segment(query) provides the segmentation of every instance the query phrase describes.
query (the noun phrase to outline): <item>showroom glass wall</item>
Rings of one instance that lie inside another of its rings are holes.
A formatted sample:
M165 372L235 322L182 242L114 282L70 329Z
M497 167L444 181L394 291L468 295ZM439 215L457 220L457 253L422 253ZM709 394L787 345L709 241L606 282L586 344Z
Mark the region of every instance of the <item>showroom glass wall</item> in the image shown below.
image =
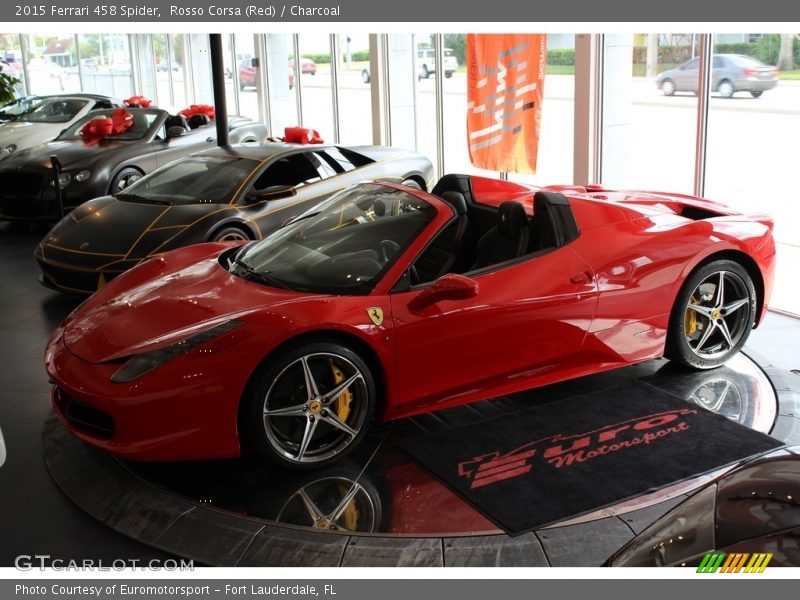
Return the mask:
M788 191L797 161L796 140L800 138L800 84L795 66L800 66L800 42L797 35L749 33L713 35L664 33L644 35L602 35L602 97L598 106L600 117L599 181L610 187L655 189L701 195L726 203L743 212L766 212L774 219L777 245L777 270L771 307L800 316L800 286L792 268L800 259L800 209ZM781 42L792 57L783 74L776 77ZM702 66L709 72L709 94L704 99L700 94ZM708 37L708 52L701 51Z
M692 32L579 36L593 39L598 56L583 56L588 46L576 47L575 34L548 35L548 61L545 82L539 168L535 175L509 174L510 179L540 184L599 181L611 187L660 189L705 194L742 210L765 210L775 217L779 272L772 306L800 315L800 291L787 267L800 261L800 230L790 224L798 222L798 206L787 193L797 156L793 146L800 133L800 87L794 70L784 74L775 88L753 96L745 89L726 99L713 77L707 115L698 95L701 35ZM281 136L285 127L299 124L318 130L324 139L349 144L388 143L417 150L429 156L439 172L486 173L471 166L466 149L466 110L465 35L410 32L406 34L227 34L223 36L229 111L266 121L272 134ZM207 36L186 34L88 34L72 35L0 34L7 68L21 79L26 93L97 92L122 97L142 93L168 109L178 110L192 103L213 103L208 67ZM798 36L745 33L714 36L713 54L748 54L774 65L783 45L794 49L794 63L800 62ZM421 68L430 51L454 53L460 65L449 77ZM574 76L579 61L598 65L598 89L586 104L587 83ZM585 168L578 157L588 148L594 168ZM301 58L299 71L293 63L295 54L315 62L315 71ZM597 122L594 136L586 123Z

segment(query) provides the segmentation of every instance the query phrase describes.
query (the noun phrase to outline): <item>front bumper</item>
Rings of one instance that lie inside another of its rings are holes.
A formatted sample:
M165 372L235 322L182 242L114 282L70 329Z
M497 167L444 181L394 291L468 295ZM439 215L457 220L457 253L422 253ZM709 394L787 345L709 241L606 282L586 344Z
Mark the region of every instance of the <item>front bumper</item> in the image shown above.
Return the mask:
M142 262L142 258L125 259L124 255L99 254L61 248L45 241L40 244L33 254L40 271L39 281L47 287L66 293L88 295L93 293L125 271Z
M62 207L52 181L52 170L28 168L22 169L0 169L0 220L11 221L36 221L53 222L62 218ZM63 213L68 211L94 196L92 187L82 184L73 184L62 190Z
M83 360L71 353L63 342L63 329L59 328L47 348L45 358L46 371L53 382L51 397L54 409L61 422L75 435L92 446L121 457L130 459L167 461L234 457L240 454L237 430L239 391L235 381L225 381L221 375L196 371L190 378L173 363L169 363L148 375L127 384L115 384L109 380L121 364L94 364Z

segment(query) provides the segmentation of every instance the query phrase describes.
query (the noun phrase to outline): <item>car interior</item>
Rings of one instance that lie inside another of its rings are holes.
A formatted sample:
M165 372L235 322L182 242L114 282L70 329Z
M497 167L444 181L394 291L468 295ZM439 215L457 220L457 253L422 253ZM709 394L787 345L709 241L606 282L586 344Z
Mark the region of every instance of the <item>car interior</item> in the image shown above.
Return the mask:
M522 203L515 201L504 201L496 208L475 201L470 176L453 174L444 176L436 185L431 193L453 206L456 217L439 233L414 262L409 272L410 286L428 283L448 273L468 273L512 262L523 257L531 257L552 251L576 239L580 233L566 197L559 193L541 190L533 195L533 216L529 217Z

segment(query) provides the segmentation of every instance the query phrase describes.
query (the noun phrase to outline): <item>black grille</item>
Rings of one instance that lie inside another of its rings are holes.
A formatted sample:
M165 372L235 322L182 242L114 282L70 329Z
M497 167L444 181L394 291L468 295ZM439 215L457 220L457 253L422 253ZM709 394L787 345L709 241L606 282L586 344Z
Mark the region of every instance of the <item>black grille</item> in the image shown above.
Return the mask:
M95 292L98 289L100 280L100 273L93 271L80 271L61 268L37 259L38 264L43 276L45 284L67 291L90 294ZM109 282L120 273L103 273L104 281Z
M0 172L0 194L4 197L17 197L21 195L28 196L39 196L41 191L43 177L41 173L28 171L6 170Z
M100 439L111 439L114 434L115 425L112 417L106 413L93 408L79 401L59 388L57 392L57 403L60 410L67 420L77 428Z
M10 219L31 220L52 220L60 218L60 208L57 200L54 186L50 184L52 177L51 171L13 170L0 170L0 216Z

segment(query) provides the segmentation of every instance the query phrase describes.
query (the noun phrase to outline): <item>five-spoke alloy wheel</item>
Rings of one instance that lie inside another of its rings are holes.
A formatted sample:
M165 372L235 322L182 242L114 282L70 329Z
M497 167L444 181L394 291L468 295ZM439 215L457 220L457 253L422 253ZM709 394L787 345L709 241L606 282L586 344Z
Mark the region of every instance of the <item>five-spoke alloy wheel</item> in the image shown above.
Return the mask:
M373 417L375 404L375 384L369 368L362 358L350 348L336 343L312 342L284 352L266 367L251 390L246 394L242 422L243 433L252 446L267 459L280 465L303 469L322 467L340 459L360 443Z
M695 368L706 369L721 365L738 351L745 343L753 326L756 313L756 293L750 276L742 266L735 262L727 260L718 260L702 266L689 277L679 295L672 313L667 342L667 358Z

